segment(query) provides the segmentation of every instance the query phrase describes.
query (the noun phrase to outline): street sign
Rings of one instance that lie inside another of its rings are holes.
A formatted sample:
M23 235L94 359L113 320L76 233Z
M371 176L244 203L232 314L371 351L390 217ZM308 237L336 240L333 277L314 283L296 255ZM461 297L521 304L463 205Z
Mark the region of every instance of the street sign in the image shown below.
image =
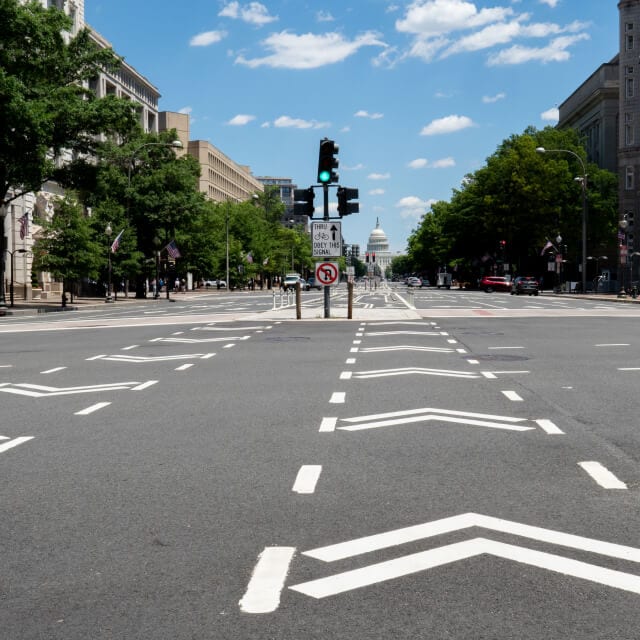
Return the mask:
M342 254L342 241L341 222L314 221L311 226L313 257L340 257Z
M339 279L339 265L335 262L323 262L321 263L316 263L315 267L315 277L317 282L322 285L328 286L337 284Z

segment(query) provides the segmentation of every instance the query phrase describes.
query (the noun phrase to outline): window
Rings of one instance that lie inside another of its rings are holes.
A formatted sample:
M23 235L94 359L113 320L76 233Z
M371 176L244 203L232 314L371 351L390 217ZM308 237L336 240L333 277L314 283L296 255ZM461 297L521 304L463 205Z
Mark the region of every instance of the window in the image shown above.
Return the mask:
M626 88L626 98L633 98L634 96L634 82L633 78L628 78L627 77L625 86Z
M626 51L630 51L634 49L634 36L632 35L627 35L626 40Z
M626 166L625 187L626 190L634 190L634 166Z
M625 67L625 74L628 75L633 75L634 71L634 67L631 65L629 65Z
M629 23L629 22L625 24L625 30L628 32L633 31L634 27L634 23Z
M633 145L634 141L634 137L633 120L632 114L628 113L625 113L625 144L628 146Z

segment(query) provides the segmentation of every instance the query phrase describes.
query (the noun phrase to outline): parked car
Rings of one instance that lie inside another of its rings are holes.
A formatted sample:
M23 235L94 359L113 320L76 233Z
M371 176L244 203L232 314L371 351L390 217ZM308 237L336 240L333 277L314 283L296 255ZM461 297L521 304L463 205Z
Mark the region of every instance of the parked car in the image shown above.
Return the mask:
M511 293L513 295L518 295L522 294L535 295L539 295L539 282L535 277L529 276L519 276L514 279L512 284Z
M511 291L511 280L505 277L493 276L485 276L481 279L480 286L481 289L488 293L495 291L503 291L507 292Z
M421 287L424 285L423 284L422 280L418 277L409 277L407 280L407 286L410 287Z
M307 290L314 289L320 290L322 289L322 285L316 281L315 277L311 276L307 281Z
M204 286L207 288L215 287L219 289L222 288L227 288L227 284L226 281L218 279L209 279L204 281Z

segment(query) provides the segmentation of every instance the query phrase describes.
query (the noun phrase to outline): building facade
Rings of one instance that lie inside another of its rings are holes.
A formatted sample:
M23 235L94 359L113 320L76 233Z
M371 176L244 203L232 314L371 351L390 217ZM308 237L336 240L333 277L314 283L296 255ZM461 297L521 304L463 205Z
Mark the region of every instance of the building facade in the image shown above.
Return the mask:
M371 261L375 253L375 264L379 267L381 275L384 275L387 267L390 266L393 258L387 236L380 226L379 219L376 219L376 226L371 232L368 239L366 250Z

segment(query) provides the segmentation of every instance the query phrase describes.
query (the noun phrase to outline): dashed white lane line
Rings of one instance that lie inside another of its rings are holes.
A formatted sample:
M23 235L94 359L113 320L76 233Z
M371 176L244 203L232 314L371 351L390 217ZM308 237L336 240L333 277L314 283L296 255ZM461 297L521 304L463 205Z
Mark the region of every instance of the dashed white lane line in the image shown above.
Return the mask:
M351 371L343 371L342 373L341 371L340 378L342 380L347 380L352 378L353 372Z
M145 389L158 383L158 380L150 380L130 389L133 391L138 391L145 390Z
M109 406L112 402L100 402L80 411L74 413L74 415L88 415L105 407Z
M497 377L494 373L486 371L481 372L481 373L485 378L490 379L497 379Z
M331 403L338 404L345 403L346 393L347 392L334 392L331 397L329 401Z
M357 345L358 345L362 343L362 340L353 340L352 344Z
M314 493L318 481L322 470L322 465L303 465L298 472L296 479L292 488L293 492L304 494L310 494Z
M235 343L231 343L226 345L222 348L226 349L229 349L234 347L235 345Z
M359 349L358 347L352 347L354 348L350 348L350 353L356 353L360 350Z
M514 391L510 390L502 390L502 392L505 396L508 399L515 402L521 402L524 400L523 399L519 394Z
M242 612L256 614L273 612L279 607L280 597L289 569L290 564L295 553L295 547L267 547L260 555L245 593L239 603Z
M600 463L595 461L586 461L584 462L579 462L578 465L589 474L596 483L606 489L627 489L627 485L620 480Z
M61 367L57 367L43 371L39 372L42 374L49 374L64 370L64 369L68 368L65 366L59 366Z
M122 350L131 350L138 347L140 345L129 345L131 346L123 347Z
M345 363L346 364L354 364L356 363L356 359L354 358L348 358Z
M177 371L184 371L192 367L193 367L193 363L187 363L180 366L175 369Z
M466 361L470 364L479 364L479 361L475 359L469 359Z
M337 417L324 417L321 422L320 429L319 427L319 432L334 432L336 428L337 422Z
M549 435L564 435L564 432L557 427L551 420L545 419L538 419L534 421Z
M522 346L497 346L493 347L488 347L489 350L497 350L516 349L523 349L526 347Z
M602 343L600 344L596 344L593 346L598 347L623 347L630 346L630 344L628 343Z
M0 453L1 453L9 449L19 445L30 440L34 438L33 436L28 437L24 436L23 437L19 437L12 439L7 442L0 444Z

